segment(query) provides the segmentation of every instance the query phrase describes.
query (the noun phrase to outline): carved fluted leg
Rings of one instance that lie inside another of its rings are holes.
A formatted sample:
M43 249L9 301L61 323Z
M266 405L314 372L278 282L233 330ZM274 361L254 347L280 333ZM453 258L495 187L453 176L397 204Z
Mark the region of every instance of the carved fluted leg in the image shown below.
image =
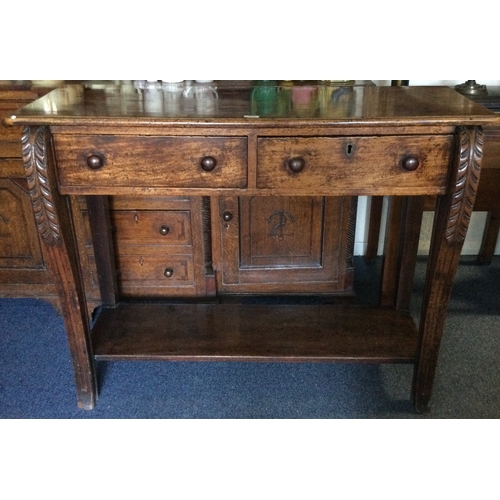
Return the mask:
M483 147L483 135L481 127L460 127L457 132L458 143L453 177L450 192L438 199L429 258L420 324L420 343L417 364L415 368L413 386L413 401L415 409L420 413L428 410L437 362L439 348L442 336L448 304L451 294L454 277L459 263L461 251L469 224L479 181Z
M69 205L64 197L60 196L57 189L54 161L49 130L45 127L25 127L22 138L24 163L33 210L37 226L42 242L46 246L47 266L53 275L58 291L71 353L76 383L78 406L85 409L93 409L97 396L97 388L94 365L90 341L90 329L88 321L83 284L79 273L78 254L70 220Z

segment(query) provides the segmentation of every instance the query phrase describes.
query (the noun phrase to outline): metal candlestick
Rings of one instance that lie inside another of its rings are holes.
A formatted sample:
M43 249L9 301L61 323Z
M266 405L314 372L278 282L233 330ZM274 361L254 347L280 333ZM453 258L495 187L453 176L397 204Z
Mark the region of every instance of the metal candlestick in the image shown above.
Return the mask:
M455 86L455 89L460 93L467 96L474 96L483 95L487 93L487 89L486 85L477 84L475 80L468 80L464 83Z

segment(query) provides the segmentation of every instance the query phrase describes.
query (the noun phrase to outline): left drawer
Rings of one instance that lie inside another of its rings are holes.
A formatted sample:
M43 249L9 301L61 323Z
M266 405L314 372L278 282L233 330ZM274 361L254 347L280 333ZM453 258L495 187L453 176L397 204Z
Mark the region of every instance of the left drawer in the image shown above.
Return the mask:
M110 197L110 219L113 236L118 289L121 296L135 298L156 298L205 296L207 287L205 273L206 265L205 252L203 247L205 227L201 213L203 209L202 200L197 197Z
M118 277L121 291L124 296L142 296L159 295L159 289L174 296L176 292L189 293L180 287L192 288L194 284L193 255L170 255L166 249L156 249L155 254L150 249L145 248L143 252L136 254L118 253L117 258Z
M69 192L73 188L82 188L92 195L92 188L136 188L142 186L148 187L199 188L241 188L247 185L247 139L242 137L186 137L164 136L118 136L114 135L82 136L55 134L54 139L58 166L59 184Z

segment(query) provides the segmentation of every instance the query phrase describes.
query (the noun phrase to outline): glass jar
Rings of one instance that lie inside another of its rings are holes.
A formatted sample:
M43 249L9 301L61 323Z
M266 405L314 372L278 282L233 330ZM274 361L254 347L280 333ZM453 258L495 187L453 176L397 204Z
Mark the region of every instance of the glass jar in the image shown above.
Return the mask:
M162 81L163 103L164 113L169 116L174 116L178 115L181 109L181 101L184 90L185 89L184 80L179 81Z
M148 112L159 113L163 112L163 98L161 84L158 80L147 80L144 84L142 93L143 97L143 102L144 110Z

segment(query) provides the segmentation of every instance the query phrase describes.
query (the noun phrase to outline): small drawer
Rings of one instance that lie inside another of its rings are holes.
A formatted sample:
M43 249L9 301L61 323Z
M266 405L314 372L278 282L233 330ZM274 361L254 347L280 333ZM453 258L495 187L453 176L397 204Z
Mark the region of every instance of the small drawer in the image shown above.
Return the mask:
M17 110L25 106L34 100L35 99L25 101L19 100L0 100L0 113L1 117L0 120L9 115L13 114Z
M311 193L332 194L345 193L362 194L379 194L376 188L380 187L380 194L400 194L400 188L411 186L415 194L438 194L445 191L453 137L449 136L398 136L327 138L261 138L258 142L258 164L257 183L258 187L272 189L278 193L282 190L307 194L310 187Z
M18 126L11 126L5 127L0 124L0 141L17 141L21 145L22 127Z
M25 87L24 90L18 87L12 86L9 88L3 88L0 92L0 103L4 103L6 102L13 101L18 103L23 102L26 104L31 102L40 97L40 93Z
M190 211L175 211L115 210L110 212L111 222L115 232L115 236L118 246L125 245L191 245L191 238L190 215Z
M5 158L22 158L22 146L20 139L16 141L0 141L0 157Z
M145 282L148 286L165 287L180 285L190 285L194 284L193 262L192 255L170 255L167 253L159 253L153 254L145 252L132 255L119 253L117 255L118 281L127 286L144 286Z
M107 136L69 136L56 134L54 138L57 155L59 182L63 188L84 187L90 195L94 187L119 188L129 187L216 188L238 188L245 187L247 182L247 142L245 138L211 137Z
M20 178L24 178L26 174L25 171L22 159L18 158L0 158L0 178L5 177L9 177L13 178L16 177Z

